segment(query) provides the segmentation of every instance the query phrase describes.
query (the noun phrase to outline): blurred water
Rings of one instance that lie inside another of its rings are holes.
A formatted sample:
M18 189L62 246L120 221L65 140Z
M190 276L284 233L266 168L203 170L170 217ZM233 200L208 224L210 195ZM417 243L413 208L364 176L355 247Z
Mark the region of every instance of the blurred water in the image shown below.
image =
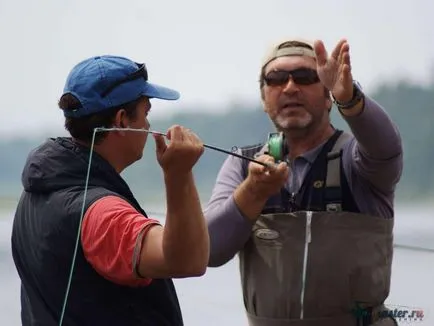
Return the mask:
M213 326L246 325L238 271L238 259L234 260L222 267L209 269L205 275L200 278L174 280L175 282L184 316L186 326ZM434 269L434 252L425 252L398 248L395 251L392 280L392 290L387 302L391 308L404 309L422 309L424 313L423 321L413 322L401 320L399 325L418 325L423 326L434 325L434 301L431 297L434 292L434 283L431 276ZM19 281L12 260L10 250L11 212L0 212L0 325L16 326L20 324ZM414 211L408 208L398 209L395 230L395 241L402 244L434 248L434 221L429 210L421 209Z

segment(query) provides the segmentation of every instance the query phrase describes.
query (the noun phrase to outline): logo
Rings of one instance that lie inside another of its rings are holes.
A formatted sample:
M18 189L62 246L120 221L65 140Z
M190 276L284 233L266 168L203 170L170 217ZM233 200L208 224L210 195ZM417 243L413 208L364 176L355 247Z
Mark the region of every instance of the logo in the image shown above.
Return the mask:
M262 228L255 231L255 236L258 238L265 240L274 240L278 238L279 238L279 234L277 231L270 229Z
M408 325L414 325L414 323L422 321L424 318L425 314L423 309L419 308L405 306L393 305L385 304L385 306L382 310L378 310L373 312L374 316L372 316L374 320L390 317L395 319L398 323L402 323ZM364 318L368 317L372 313L368 310L363 308L360 304L356 304L356 306L353 310L354 315L359 318Z

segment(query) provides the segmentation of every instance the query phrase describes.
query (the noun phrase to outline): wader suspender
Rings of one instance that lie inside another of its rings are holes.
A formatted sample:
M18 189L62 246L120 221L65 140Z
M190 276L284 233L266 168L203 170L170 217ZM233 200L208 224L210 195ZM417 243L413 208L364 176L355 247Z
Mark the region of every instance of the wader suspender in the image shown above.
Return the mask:
M353 198L341 165L342 146L350 139L351 135L344 133L340 130L336 130L323 147L308 172L298 193L294 194L290 194L286 188L282 188L279 201L273 201L273 205L266 205L263 213L274 213L289 212L306 209L314 211L327 211L345 210L355 212L359 211L357 206ZM253 158L258 156L267 152L267 144L257 144L255 145L241 148L241 154ZM248 171L248 161L242 161L243 175L246 179ZM326 159L328 166L323 166Z
M343 170L341 166L342 160L342 151L343 145L352 137L348 134L342 133L331 150L327 155L327 161L328 159L325 187L326 187L325 196L325 201L329 202L326 206L326 211L340 211L344 208L347 210L350 207L343 207L343 200L349 197L345 195L350 195L349 190ZM349 202L347 206L353 206ZM343 189L347 191L347 193L343 192Z
M342 166L342 150L344 146L350 140L352 136L340 130L336 130L335 132L324 145L308 172L298 193L293 196L290 195L286 188L282 189L280 194L281 200L279 200L279 194L270 198L270 202L264 208L262 214L297 211L298 210L327 211L341 211L360 212L354 200ZM357 321L358 326L370 326L374 322L378 322L372 317L381 309L387 310L383 304L379 307L358 308L360 309L354 313L358 316ZM267 144L257 144L255 145L241 148L241 153L246 156L254 158L267 152ZM247 177L248 169L248 161L242 161L242 172L245 179ZM389 318L397 325L396 319L388 317ZM325 160L328 164L323 164ZM276 205L279 203L283 205Z

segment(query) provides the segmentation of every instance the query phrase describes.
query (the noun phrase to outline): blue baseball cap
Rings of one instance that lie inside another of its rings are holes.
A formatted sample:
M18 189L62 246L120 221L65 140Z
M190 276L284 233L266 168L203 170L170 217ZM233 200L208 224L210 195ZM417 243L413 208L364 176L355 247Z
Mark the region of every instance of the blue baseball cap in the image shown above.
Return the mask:
M135 100L142 96L167 100L177 100L180 96L179 92L169 88L148 82L148 73L145 64L141 64L124 57L109 55L90 57L82 61L73 67L67 78L62 95L70 94L77 98L81 105L77 110L64 110L64 117L81 117L106 110Z

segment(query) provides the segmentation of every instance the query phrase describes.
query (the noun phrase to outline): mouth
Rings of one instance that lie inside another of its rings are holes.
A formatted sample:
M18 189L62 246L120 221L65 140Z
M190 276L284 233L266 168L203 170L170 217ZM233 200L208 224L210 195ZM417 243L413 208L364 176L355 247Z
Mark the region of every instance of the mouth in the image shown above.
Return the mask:
M284 105L280 108L285 110L288 109L298 109L303 107L303 105L299 102L289 102L284 104L282 104Z

